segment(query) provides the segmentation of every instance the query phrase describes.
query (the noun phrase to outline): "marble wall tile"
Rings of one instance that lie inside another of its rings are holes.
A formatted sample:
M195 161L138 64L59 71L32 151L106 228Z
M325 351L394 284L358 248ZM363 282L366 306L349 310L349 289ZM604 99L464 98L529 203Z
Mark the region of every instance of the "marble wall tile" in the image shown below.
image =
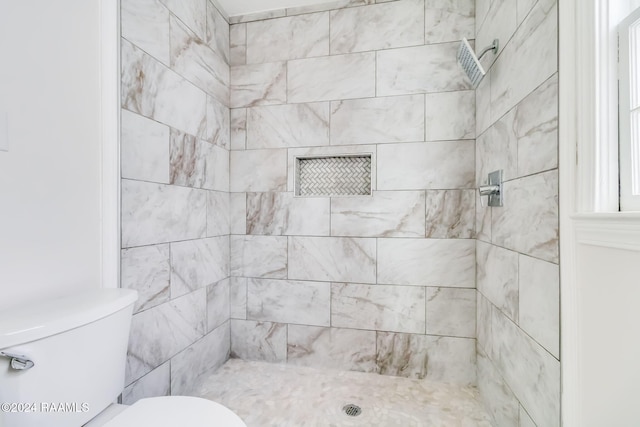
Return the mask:
M426 9L425 14L425 40L426 44L458 41L465 37L468 39L475 39L475 0L425 0Z
M249 320L231 320L231 357L246 360L253 360L270 362L275 363L282 363L286 362L287 356L287 325L283 324L267 322L257 322Z
M206 292L204 288L134 315L132 321L126 367L126 379L125 384L130 384L135 380L150 372L168 360L180 351L204 336L206 327L205 321L206 315Z
M121 223L123 248L180 240L203 238L206 233L206 192L202 190L127 180L122 180L121 192L122 196L122 214Z
M560 426L560 362L535 342L498 310L494 310L493 315L492 333L494 341L494 363L506 382L537 425L556 427Z
M124 178L141 180L160 183L169 183L169 127L126 110L121 110L121 176Z
M518 23L517 22L516 1L508 0L492 0L488 9L486 18L482 25L477 27L475 48L479 51L490 45L495 38L499 39L499 47L498 54L503 51L516 31ZM491 64L496 60L497 56L491 52L484 57L481 62L485 70L491 68Z
M242 65L231 67L230 74L230 108L236 108L263 105L284 104L287 100L287 62L274 62L272 63Z
M205 40L206 36L206 15L207 17L206 8L207 0L160 0L165 6L185 24L193 32L202 40Z
M476 89L476 135L479 136L493 123L491 117L491 70L487 70L487 73Z
M476 201L476 221L475 238L478 240L489 242L491 241L491 212L493 208L486 206L486 198L482 199L479 194L474 192Z
M475 288L475 242L471 240L411 239L378 239L378 284L389 284Z
M418 143L388 144L378 146L377 167L378 190L408 190L473 188L475 172L475 141L457 141Z
M456 140L463 139L474 139L476 126L475 121L475 91L457 91L453 92L426 94L426 141Z
M376 332L359 330L295 325L288 325L287 362L296 365L365 372L377 372L375 349L376 345Z
M424 237L425 219L423 214L425 207L425 196L423 191L374 191L372 197L344 198L332 198L331 203L331 236L372 237Z
M289 103L315 102L320 101L371 97L375 96L376 62L375 54L373 52L294 60L288 62L287 75L287 99Z
M537 427L535 423L527 413L525 409L521 406L520 407L520 422L519 426L522 427Z
M313 4L305 6L294 7L286 8L286 14L290 16L315 12L330 10L347 7L351 7L375 4L376 0L334 0L336 1L331 1Z
M331 288L331 326L358 329L379 330L412 333L424 333L425 329L425 289L421 287L374 285L332 283Z
M484 22L486 18L492 0L476 0L476 30L480 28L480 27Z
M241 108L243 109L231 109L230 112L231 127L230 144L230 150L244 150L246 147L247 114L247 109Z
M247 149L279 148L329 145L329 103L311 103L309 104L298 104L275 106L257 107L248 109L246 129Z
M476 289L460 289L448 288L428 287L426 290L426 334L435 335L474 338L476 337Z
M222 325L199 340L174 357L171 361L171 395L188 395L196 391L192 388L197 384L197 379L206 373L210 373L222 366L229 358L230 354L230 332L229 321Z
M228 64L230 63L230 27L223 15L220 12L210 1L207 1L206 30L206 41L210 48L215 52Z
M331 12L331 54L339 54L419 45L424 43L424 29L425 21L424 0L401 0L394 2L364 7L338 9Z
M552 262L558 263L558 170L548 172L518 179L505 183L504 190L509 200L503 208L492 210L492 240L495 244Z
M318 282L259 279L248 279L247 286L247 318L251 320L323 326L330 326L331 288L329 283Z
M424 141L425 132L425 112L424 97L420 95L336 101L331 102L331 145L340 145Z
M276 278L287 279L287 238L276 236L231 236L231 254L230 258L231 270L231 275L239 277L253 277Z
M289 279L365 283L376 283L376 239L356 238L322 237L289 237L288 253L289 265Z
M554 1L550 6L542 2L538 2L519 28L510 43L506 45L503 52L493 66L491 78L492 120L500 117L558 70L558 34L557 5Z
M517 139L513 127L515 112L510 111L476 139L476 181L477 185L487 184L488 174L499 169L503 171L503 181L511 180L517 176Z
M559 266L557 265L526 256L519 255L519 287L520 291L519 306L519 326L559 360L560 354L560 342L559 335L560 329L559 318L560 314L559 299L560 292L559 283Z
M226 192L221 192L209 191L207 194L207 237L221 236L230 234L230 194Z
M519 403L490 360L484 352L480 348L477 354L477 364L478 386L482 400L496 427L513 427L518 426L519 414Z
M427 348L427 337L424 335L417 335L382 332L377 332L377 350L376 361L380 373L384 375L390 375L411 378L424 379L427 375L427 365L428 361Z
M229 191L229 160L228 151L205 141L179 131L172 129L170 139L170 184L221 191Z
M121 103L122 107L193 135L198 135L206 124L206 93L202 91L173 71L167 68L142 51L123 39L121 53Z
M207 287L207 331L211 332L226 322L230 319L230 282L229 278L227 278Z
M253 22L246 24L246 59L248 64L278 61L329 55L329 12L322 12L291 17L287 17Z
M483 351L488 354L493 354L493 349L491 328L492 320L493 305L489 301L481 292L477 291L476 309L477 313L476 322L476 335L478 350L478 352Z
M267 193L247 193L246 210L246 234L285 235L328 236L330 231L330 198L308 198L294 197L293 193L287 192L271 192Z
M203 40L194 34L178 19L171 17L170 21L171 29L171 68L198 87L224 104L228 105L229 93L229 67L224 58L210 48Z
M166 65L169 65L170 57L169 47L170 48L169 12L159 0L125 0L121 2L121 14L120 18L121 28L121 33L123 37Z
M537 0L517 0L516 4L517 12L517 21L519 26L523 22L525 18L532 8L537 2ZM555 1L557 0L550 0Z
M224 236L171 243L171 294L173 298L203 287L213 284L229 276L229 236Z
M229 19L230 24L235 24L256 21L271 19L286 16L286 9L280 9L278 10L273 10L269 11L246 14L245 15L231 16Z
M147 309L168 301L170 297L170 277L169 244L146 246L137 248L125 249L121 251L121 287L138 291L138 298L134 307L134 312Z
M459 43L455 42L388 50L377 52L377 73L376 78L377 96L468 90L473 89L457 63L456 57Z
M230 193L230 228L231 234L246 234L246 193Z
M518 176L523 176L551 169L558 167L558 74L556 73L542 85L523 100L516 108L514 120L514 128L517 139L518 159L517 166Z
M229 300L230 310L230 317L233 319L246 319L247 311L247 278L231 277L230 280ZM233 322L232 324L232 335L233 333Z
M209 95L207 98L207 121L206 132L204 139L222 148L229 150L230 148L230 109Z
M426 193L426 206L425 215L426 231L425 236L431 238L473 238L475 227L475 190L428 190Z
M232 192L256 192L285 191L287 184L287 149L268 149L264 150L230 151L230 176L231 185L230 187Z
M246 65L247 32L246 28L246 24L242 24L230 25L230 66Z
M518 304L519 296L518 273L518 253L490 244L478 240L476 248L477 289L490 301L510 318L516 322L518 318Z
M146 375L124 389L122 396L122 404L127 405L131 405L140 399L154 397L170 395L170 363L166 362Z

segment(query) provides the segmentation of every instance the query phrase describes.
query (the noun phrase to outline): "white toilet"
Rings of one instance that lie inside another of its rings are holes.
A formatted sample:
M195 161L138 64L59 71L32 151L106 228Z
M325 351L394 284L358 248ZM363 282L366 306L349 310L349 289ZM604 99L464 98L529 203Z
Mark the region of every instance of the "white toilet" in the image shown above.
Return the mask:
M177 396L143 399L130 406L117 405L113 403L123 390L126 355L133 305L137 298L136 291L120 289L100 289L28 306L0 314L0 427L79 427L85 425L92 427L137 427L147 425L158 427L173 427L179 425L194 427L246 427L243 421L229 409L217 403L201 398Z

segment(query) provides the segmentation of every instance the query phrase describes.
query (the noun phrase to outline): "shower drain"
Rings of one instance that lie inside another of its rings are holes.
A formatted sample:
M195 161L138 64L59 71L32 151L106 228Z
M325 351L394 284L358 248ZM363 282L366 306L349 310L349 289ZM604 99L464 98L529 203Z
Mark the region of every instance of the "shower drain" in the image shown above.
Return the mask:
M346 415L354 417L359 415L361 414L362 410L359 406L352 404L348 404L343 407L343 411Z

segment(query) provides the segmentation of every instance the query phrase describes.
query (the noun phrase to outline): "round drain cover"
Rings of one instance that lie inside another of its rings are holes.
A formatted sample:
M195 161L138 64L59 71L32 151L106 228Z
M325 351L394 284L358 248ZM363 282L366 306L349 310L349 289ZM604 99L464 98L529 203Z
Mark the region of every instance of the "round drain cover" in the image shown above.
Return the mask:
M359 406L352 404L348 404L343 407L343 412L349 416L355 417L361 414L362 410Z

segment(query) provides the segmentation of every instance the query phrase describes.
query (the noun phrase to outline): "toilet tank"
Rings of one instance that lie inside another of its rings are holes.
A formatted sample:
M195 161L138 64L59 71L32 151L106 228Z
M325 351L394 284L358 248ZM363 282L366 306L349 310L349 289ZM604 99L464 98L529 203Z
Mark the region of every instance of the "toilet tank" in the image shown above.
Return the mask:
M95 289L83 293L17 308L0 314L0 427L80 427L111 404L123 390L127 347L133 307L137 295L136 291L121 289ZM12 359L6 354L24 356L35 364L31 367L23 370L19 359L12 368Z

